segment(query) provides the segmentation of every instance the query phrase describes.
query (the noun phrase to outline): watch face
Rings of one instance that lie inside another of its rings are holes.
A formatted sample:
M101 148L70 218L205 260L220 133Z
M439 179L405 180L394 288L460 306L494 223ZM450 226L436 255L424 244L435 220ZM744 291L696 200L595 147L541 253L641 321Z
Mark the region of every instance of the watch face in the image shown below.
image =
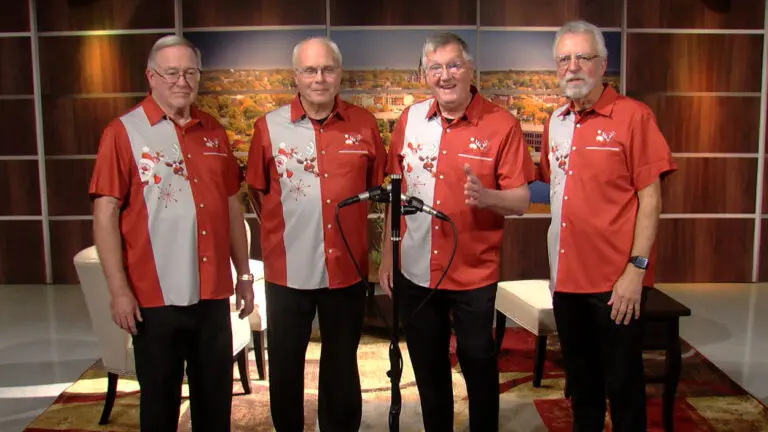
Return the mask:
M644 257L638 257L633 257L632 260L632 264L642 269L646 269L648 265L648 259Z

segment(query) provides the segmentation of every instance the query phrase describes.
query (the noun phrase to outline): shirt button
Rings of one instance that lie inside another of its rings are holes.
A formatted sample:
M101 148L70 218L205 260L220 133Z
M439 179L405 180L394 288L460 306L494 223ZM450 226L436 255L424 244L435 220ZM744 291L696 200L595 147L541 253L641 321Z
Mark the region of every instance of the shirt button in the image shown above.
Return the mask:
M573 145L572 150L576 150L576 146L574 146Z
M324 173L324 177L327 178L328 177L328 173Z
M207 235L207 231L206 230L202 230L201 233L203 236Z
M326 201L327 204L330 204L331 202L330 198L329 200L328 198Z
M325 129L321 128L319 130L321 133L325 131L323 130Z
M194 183L198 183L198 181L199 183L198 178L195 178L193 179Z
M333 253L333 249L328 249L328 253L330 254Z
M324 149L323 151L322 149L321 154L325 155L326 153Z
M332 225L330 224L328 224L327 227L329 229L331 229Z
M568 200L569 198L570 197L566 196L565 195L564 200Z
M445 130L447 131L445 132L449 132L452 130L449 128Z
M439 230L439 226L434 226L435 231L436 230Z
M207 257L202 257L202 262L207 262Z
M446 155L444 154L447 154L447 152L448 151L444 150L443 149L442 154Z
M433 254L438 254L438 251L437 250L433 250Z
M573 175L573 171L571 170L569 170L569 175Z
M440 176L439 174L439 179L443 179L444 177L445 176L441 174Z
M200 203L199 206L200 208L204 208L204 204L202 203Z
M192 158L191 154L188 154L187 157L191 159Z
M560 253L564 253L565 252L563 248L562 250L561 248Z
M577 124L576 127L579 128L580 128L581 124Z
M563 227L566 227L566 223L564 221L562 224Z
M436 205L440 205L441 201L439 200L437 200L436 203Z

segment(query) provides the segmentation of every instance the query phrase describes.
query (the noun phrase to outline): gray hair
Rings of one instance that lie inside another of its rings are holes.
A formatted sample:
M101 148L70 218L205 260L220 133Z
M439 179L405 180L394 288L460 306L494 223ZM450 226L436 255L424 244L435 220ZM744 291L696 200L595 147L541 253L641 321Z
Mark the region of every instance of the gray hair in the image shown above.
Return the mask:
M293 50L292 57L292 63L294 68L298 67L297 66L298 60L298 54L301 47L306 43L315 40L319 41L329 48L331 50L333 58L337 65L342 65L342 55L339 48L337 44L330 39L326 37L314 36L316 37L310 37L303 40L296 44Z
M454 33L448 32L439 32L433 34L427 38L423 46L421 61L421 66L426 68L426 58L428 53L434 52L438 49L448 45L454 44L458 45L461 49L464 59L469 62L473 62L473 58L469 51L468 45L461 37Z
M147 66L150 68L156 65L155 60L156 54L163 49L175 46L185 46L192 50L196 56L198 68L202 68L201 53L199 49L187 39L176 35L166 35L157 40L151 49L148 58Z
M606 58L608 54L603 35L597 26L582 20L578 20L574 21L571 21L565 24L557 31L553 45L553 56L556 56L556 47L561 37L567 34L586 33L591 34L596 45L598 53L601 57Z

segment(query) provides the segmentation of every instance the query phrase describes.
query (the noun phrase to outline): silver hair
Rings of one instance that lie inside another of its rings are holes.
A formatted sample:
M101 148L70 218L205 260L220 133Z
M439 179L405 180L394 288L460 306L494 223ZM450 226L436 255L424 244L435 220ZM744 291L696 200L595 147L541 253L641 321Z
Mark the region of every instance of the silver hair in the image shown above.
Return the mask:
M459 36L454 33L448 32L440 32L433 34L427 38L423 46L421 61L421 66L426 68L426 58L428 53L434 52L438 49L451 44L457 44L461 48L464 59L472 64L473 58L469 51L468 44Z
M557 31L553 45L553 56L557 56L556 48L561 37L567 34L586 33L591 34L596 45L599 55L604 58L607 58L608 54L603 34L596 26L588 22L581 20L577 20L575 21L571 21L565 24Z
M199 49L187 39L176 35L166 35L157 40L151 49L148 58L147 64L148 68L156 67L155 58L157 53L163 49L175 46L184 46L190 48L196 56L198 68L202 68L201 53Z
M298 54L301 47L306 43L313 40L317 40L321 42L327 46L332 52L333 58L337 65L342 66L342 55L339 48L337 44L330 39L326 37L315 36L303 40L296 44L293 50L292 57L292 63L294 68L298 67L297 66L298 60Z

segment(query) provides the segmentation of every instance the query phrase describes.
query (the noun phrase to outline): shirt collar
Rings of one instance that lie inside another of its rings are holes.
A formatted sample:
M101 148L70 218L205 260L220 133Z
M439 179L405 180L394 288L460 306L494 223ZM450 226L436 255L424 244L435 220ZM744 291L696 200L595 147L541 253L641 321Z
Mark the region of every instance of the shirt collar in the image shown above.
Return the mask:
M297 93L292 100L290 106L290 121L293 123L308 116L302 105L299 92ZM343 121L346 117L346 112L347 104L337 95L334 101L334 107L328 118L335 116L337 116Z
M470 85L470 89L472 96L472 98L464 113L463 118L470 122L476 126L478 121L482 114L483 108L483 103L482 96L478 95L478 90L474 85ZM434 100L426 114L426 118L429 119L434 117L440 115L439 105L433 96Z
M610 117L616 100L618 98L618 94L613 87L607 84L603 84L603 91L597 101L590 107L585 110L585 112L594 111L606 117ZM563 117L575 111L573 101L569 101L565 108L559 116Z
M141 105L150 124L153 126L162 120L166 119L171 120L162 109L152 95L149 92L141 104ZM190 106L190 121L184 126L188 126L197 123L200 119L199 110L194 106Z

